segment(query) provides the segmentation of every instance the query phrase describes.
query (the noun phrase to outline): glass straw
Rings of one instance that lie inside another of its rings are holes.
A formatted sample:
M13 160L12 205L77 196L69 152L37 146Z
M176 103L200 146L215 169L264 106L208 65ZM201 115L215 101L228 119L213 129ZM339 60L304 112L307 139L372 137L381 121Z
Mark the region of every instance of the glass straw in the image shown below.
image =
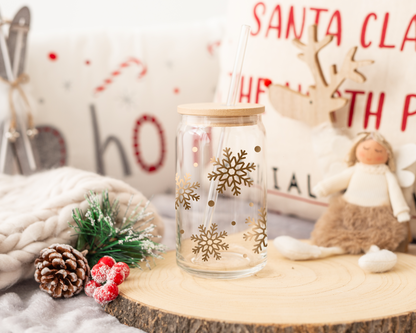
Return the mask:
M227 99L227 103L226 105L231 107L235 105L236 101L238 88L240 81L241 75L245 54L248 38L250 31L251 27L247 25L242 25L240 35L236 56ZM217 201L218 193L216 189L218 185L219 179L218 177L216 181L212 180L210 184L207 203L205 211L204 216L204 227L209 228L211 224L215 209L215 205L211 207L208 204L208 202L212 200L215 204ZM227 140L228 136L228 132L224 126L221 131L220 137L217 150L216 158L220 160L223 145ZM218 169L214 166L214 170Z
M227 106L234 106L236 102L238 86L239 86L241 75L245 54L248 38L250 31L250 26L246 25L242 25L240 35L239 42L238 46L231 80L227 100Z

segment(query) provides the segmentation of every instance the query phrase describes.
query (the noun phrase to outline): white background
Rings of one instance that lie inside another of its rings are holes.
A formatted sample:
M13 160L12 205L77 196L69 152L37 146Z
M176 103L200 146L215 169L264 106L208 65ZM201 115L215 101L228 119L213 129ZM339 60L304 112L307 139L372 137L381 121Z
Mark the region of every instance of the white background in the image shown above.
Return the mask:
M4 18L11 19L20 7L26 5L30 8L32 16L31 31L60 30L113 27L137 27L170 24L202 20L214 17L225 16L228 0L29 0L1 0L0 5L0 10Z

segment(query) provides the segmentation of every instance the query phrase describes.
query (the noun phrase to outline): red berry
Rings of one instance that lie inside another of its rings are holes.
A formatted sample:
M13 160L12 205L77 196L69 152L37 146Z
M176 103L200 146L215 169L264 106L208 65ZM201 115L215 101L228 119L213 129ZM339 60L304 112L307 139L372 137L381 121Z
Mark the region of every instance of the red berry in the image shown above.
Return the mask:
M109 256L105 256L101 258L98 262L99 263L103 263L111 268L116 262L112 257Z
M122 267L113 267L109 272L107 276L107 281L117 283L115 284L119 285L123 282L125 278L125 274Z
M99 287L102 285L93 280L90 280L85 286L85 294L89 297L93 297L94 291Z
M96 302L102 305L104 305L112 301L118 297L119 291L117 285L113 282L109 282L104 285L104 286L97 288L94 292L93 296Z
M57 58L57 54L53 52L50 52L48 56L49 56L50 60L55 61Z
M120 262L116 263L113 267L119 267L123 269L125 276L125 278L126 280L130 273L130 269L129 267L126 263L122 262Z
M267 87L273 82L269 79L264 79L263 81L265 86Z
M94 280L99 283L104 283L107 279L107 275L110 269L111 268L102 263L99 263L94 266L91 271L91 274Z

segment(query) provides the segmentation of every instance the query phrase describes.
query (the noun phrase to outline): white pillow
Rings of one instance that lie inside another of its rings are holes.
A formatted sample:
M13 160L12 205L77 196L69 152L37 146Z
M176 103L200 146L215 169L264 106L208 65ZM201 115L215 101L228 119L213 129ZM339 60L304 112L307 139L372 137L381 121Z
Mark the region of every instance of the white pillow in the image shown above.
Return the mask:
M257 102L266 105L266 113L263 119L268 137L268 202L271 209L287 214L294 214L305 218L318 219L327 205L326 200L316 200L311 190L323 176L313 147L312 128L298 121L283 117L274 110L269 100L265 79L269 79L275 84L287 85L304 93L314 83L309 67L296 56L302 52L291 43L296 36L306 43L308 27L318 21L318 38L322 39L327 32L335 35L334 40L320 52L320 62L326 79L330 80L329 71L331 64L337 64L339 69L349 49L358 45L356 60L372 59L375 64L358 69L367 77L367 82L360 84L347 79L338 91L342 96L354 100L336 113L336 127L343 129L350 138L364 130L370 131L379 130L395 148L410 142L416 142L416 79L415 75L416 33L416 1L404 0L398 6L395 2L387 1L369 2L358 0L343 1L339 0L317 0L312 3L307 0L288 0L284 1L268 0L230 0L226 31L221 52L221 72L215 101L225 102L241 24L249 24L252 28L247 49L239 93L239 102ZM406 193L414 215L413 186Z
M210 20L205 22L134 29L118 29L60 32L53 31L29 34L27 69L31 82L33 96L37 104L36 125L50 128L50 138L60 146L50 157L56 156L63 152L63 162L67 164L81 169L99 172L122 180L139 189L147 196L174 189L175 134L180 118L176 110L177 105L184 103L212 101L219 73L218 46L223 34L223 22L219 20ZM66 144L59 144L58 134L61 134ZM105 141L109 140L106 148Z

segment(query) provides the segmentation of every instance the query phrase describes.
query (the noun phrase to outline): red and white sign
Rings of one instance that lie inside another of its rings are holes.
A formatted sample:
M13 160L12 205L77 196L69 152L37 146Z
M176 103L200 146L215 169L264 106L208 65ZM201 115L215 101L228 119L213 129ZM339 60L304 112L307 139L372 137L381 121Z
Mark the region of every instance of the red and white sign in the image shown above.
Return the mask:
M257 102L266 105L266 113L263 119L268 136L268 180L270 209L311 219L319 218L326 204L325 200L317 200L310 189L323 177L318 165L312 143L312 128L300 122L283 117L275 111L268 100L267 83L282 84L305 94L314 83L309 67L296 56L301 52L291 43L295 37L307 44L307 28L314 23L318 25L318 38L322 39L327 34L335 35L333 41L319 53L319 57L324 74L328 79L331 64L335 64L339 67L351 46L359 46L355 59L359 60L370 59L376 62L372 65L359 68L368 80L362 84L348 80L339 88L338 95L351 100L343 109L336 112L336 126L343 129L351 137L364 130L370 131L379 130L396 148L407 143L416 142L416 1L404 0L399 3L383 0L375 2L358 0L343 1L339 0L316 0L312 2L307 0L230 0L226 31L221 50L221 74L216 96L216 101L223 101L226 96L241 24L249 24L252 28L246 54L239 94L239 102Z

